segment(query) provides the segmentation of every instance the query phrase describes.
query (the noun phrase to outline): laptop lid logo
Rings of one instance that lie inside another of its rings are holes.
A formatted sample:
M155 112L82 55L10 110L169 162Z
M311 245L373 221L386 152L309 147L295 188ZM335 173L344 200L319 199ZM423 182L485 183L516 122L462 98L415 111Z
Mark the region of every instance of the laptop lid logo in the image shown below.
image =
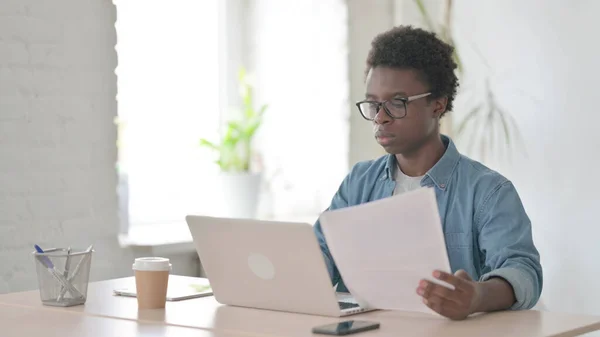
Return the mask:
M272 280L275 276L275 268L272 262L265 256L261 254L256 253L252 254L248 257L248 265L251 271L258 277L264 280Z

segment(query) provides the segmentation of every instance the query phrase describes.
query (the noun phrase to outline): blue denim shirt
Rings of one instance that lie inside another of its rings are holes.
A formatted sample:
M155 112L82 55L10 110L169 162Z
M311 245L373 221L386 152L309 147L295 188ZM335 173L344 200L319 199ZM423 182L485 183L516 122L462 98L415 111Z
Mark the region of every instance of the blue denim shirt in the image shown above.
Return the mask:
M519 196L513 184L503 176L479 163L460 154L451 140L445 136L441 137L447 148L444 155L425 175L421 181L421 187L434 186L450 264L453 273L462 268L475 280L484 281L494 277L502 278L511 284L517 301L510 309L529 309L536 304L541 294L543 281L539 254L532 240L531 223L525 211ZM378 159L357 163L343 181L327 210L331 210L360 204L392 196L395 185L393 176L396 160L394 155L386 155ZM318 220L314 227L332 281L339 291L347 291L327 246Z

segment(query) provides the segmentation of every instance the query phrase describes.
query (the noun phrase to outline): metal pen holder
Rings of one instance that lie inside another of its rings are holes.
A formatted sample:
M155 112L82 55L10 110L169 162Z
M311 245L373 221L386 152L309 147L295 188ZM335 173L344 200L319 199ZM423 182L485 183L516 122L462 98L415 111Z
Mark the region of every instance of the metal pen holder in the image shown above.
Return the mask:
M65 307L83 304L86 302L89 279L89 275L93 250L72 250L69 248L54 248L45 250L43 253L33 252L36 268L41 300L44 305L57 306Z

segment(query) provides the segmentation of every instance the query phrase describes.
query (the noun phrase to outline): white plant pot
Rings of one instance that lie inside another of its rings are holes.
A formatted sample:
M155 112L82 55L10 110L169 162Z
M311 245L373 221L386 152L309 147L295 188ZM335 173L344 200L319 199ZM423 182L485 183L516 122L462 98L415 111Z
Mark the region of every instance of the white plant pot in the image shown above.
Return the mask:
M223 209L225 217L240 218L255 218L259 203L259 199L261 180L261 173L234 173L222 172L220 175L223 199Z

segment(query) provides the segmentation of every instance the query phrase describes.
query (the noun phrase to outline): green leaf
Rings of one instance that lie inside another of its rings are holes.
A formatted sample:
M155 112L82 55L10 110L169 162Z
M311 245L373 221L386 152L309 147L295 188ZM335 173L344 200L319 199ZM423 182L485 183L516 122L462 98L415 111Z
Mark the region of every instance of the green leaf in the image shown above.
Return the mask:
M255 114L254 108L253 105L253 90L248 85L247 88L245 92L245 94L242 98L243 104L244 116L247 118L252 118Z
M205 139L200 139L200 145L203 146L208 147L215 150L217 150L220 148L217 145Z
M477 105L468 112L466 116L462 119L458 126L456 133L459 137L460 136L462 135L467 124L475 119L476 119L477 115L480 110L482 106L481 105Z
M230 149L234 147L239 142L240 138L238 137L225 137L222 142L222 149Z
M498 107L495 108L498 112L504 133L504 136L506 140L507 145L511 146L511 139L508 122L507 119L507 115L503 110Z
M415 2L423 19L424 20L426 25L429 30L435 32L435 30L430 16L422 0L415 0Z
M483 137L485 136L485 112L482 112L483 107L481 107L476 110L475 114L470 118L474 120L473 121L471 135L470 140L468 146L468 150L470 153L471 149L476 149L476 145L480 145L480 148L484 146L484 141Z
M457 70L460 76L461 74L462 76L464 69L463 64L458 49L455 47L453 55L453 58L455 62L457 65ZM453 39L450 36L450 45L455 46Z
M240 83L244 83L245 81L246 75L246 71L244 67L240 67L238 70L238 80Z
M260 117L262 117L264 114L268 107L269 106L265 104L264 106L263 104L259 110L257 115Z
M253 100L253 89L248 80L246 70L241 66L238 72L239 87L239 91L241 99L241 120L236 120L228 121L224 130L220 131L222 136L218 143L213 143L206 140L201 140L201 144L219 151L219 157L215 163L220 167L222 171L248 171L250 167L250 160L252 151L251 144L252 139L262 122L262 116L267 109L267 105L263 105L257 110L254 109Z
M461 75L464 73L464 68L461 60L457 53L455 53L454 56L454 60L457 65L457 70L460 76Z
M495 136L495 125L494 121L497 114L496 106L491 102L487 115L487 119L485 125L486 132L483 137L488 139L488 143L489 149L482 148L481 157L485 159L487 154L491 151L496 151L495 144L496 139Z
M230 121L229 123L228 121L228 127L225 134L223 141L226 142L230 142L235 141L240 138L241 133L243 132L243 128L239 123L234 121Z
M244 128L239 121L230 121L229 123L228 121L229 131L232 133L230 134L234 134L234 132L242 133L244 130Z
M481 146L479 149L484 146L484 140L482 136L485 136L485 111L484 113L481 107L473 117L473 124L470 140L468 146L468 152L472 153L477 150L477 145Z
M494 137L494 118L497 114L496 107L491 100L488 104L489 105L484 119L483 120L483 125L481 129L481 136L480 136L482 144L480 150L480 155L483 161L488 153L495 150L495 143L496 139Z
M252 106L245 106L244 109L244 115L246 119L248 119L252 118L256 115L254 109L253 110Z
M248 127L245 131L245 137L249 142L251 139L254 135L256 131L260 126L260 121L256 121L248 126Z

